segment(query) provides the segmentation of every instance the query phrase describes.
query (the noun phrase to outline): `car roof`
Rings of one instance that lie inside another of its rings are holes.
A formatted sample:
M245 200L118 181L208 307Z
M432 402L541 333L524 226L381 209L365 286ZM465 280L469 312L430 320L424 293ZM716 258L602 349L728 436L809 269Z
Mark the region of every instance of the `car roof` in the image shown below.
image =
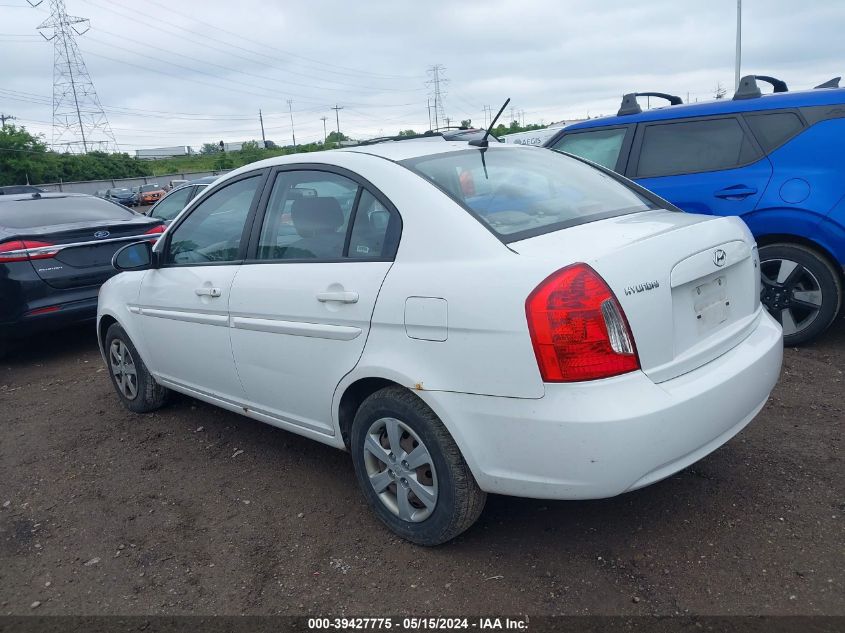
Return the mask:
M755 98L733 99L728 98L703 102L674 105L650 109L637 114L628 114L599 117L566 126L566 132L583 129L635 123L696 117L814 106L837 105L845 103L845 88L827 88L792 92L767 93Z
M0 203L13 201L26 200L53 199L73 197L95 197L88 194L76 193L54 192L45 192L43 193L35 193L11 194L0 197Z

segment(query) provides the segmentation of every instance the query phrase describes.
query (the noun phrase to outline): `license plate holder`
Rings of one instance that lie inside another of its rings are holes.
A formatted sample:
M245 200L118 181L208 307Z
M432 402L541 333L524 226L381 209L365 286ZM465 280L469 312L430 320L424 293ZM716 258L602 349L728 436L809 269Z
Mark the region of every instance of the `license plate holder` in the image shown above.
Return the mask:
M727 288L727 280L723 275L706 283L696 286L693 291L694 299L694 310L697 322L702 329L709 329L718 325L728 320L730 305Z

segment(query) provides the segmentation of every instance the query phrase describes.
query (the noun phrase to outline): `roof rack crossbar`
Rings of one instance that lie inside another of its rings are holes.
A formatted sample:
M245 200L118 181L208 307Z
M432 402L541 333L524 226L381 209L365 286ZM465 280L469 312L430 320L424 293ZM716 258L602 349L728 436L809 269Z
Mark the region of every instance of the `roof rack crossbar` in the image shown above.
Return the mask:
M788 92L788 87L785 81L770 76L760 75L746 75L741 79L738 87L733 97L733 100L740 100L760 97L762 93L757 83L757 79L773 86L773 92L776 93Z
M641 96L662 98L669 101L670 105L681 105L683 102L679 96L658 92L640 92L638 93L629 93L624 95L617 116L621 116L641 113L642 109L636 98Z
M841 77L837 76L825 82L814 87L814 89L837 88L839 88Z

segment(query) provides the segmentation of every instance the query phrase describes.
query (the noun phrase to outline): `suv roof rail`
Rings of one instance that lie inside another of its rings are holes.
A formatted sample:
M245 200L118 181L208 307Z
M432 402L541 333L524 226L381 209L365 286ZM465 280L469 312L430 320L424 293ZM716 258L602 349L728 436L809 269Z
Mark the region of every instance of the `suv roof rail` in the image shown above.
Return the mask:
M738 87L733 97L733 100L740 100L760 97L762 93L757 83L757 79L773 86L773 93L788 92L788 87L785 81L770 76L760 75L746 75L741 79Z
M641 113L642 109L637 100L638 96L656 97L668 100L671 105L679 105L683 103L682 99L678 96L657 92L642 92L638 93L629 93L624 95L619 109L616 116L621 116Z
M825 82L814 87L814 89L837 88L841 87L839 85L841 77L837 76Z

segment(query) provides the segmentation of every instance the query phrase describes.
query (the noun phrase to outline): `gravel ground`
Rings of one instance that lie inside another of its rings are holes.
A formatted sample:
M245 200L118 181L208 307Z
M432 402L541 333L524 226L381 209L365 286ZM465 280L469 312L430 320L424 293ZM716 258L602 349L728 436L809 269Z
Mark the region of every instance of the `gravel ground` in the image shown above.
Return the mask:
M151 416L126 413L113 393L90 328L67 331L32 341L0 362L0 614L315 614L319 615L596 614L845 614L845 482L842 454L845 321L841 321L820 342L807 348L787 350L782 380L762 413L744 432L703 461L659 484L612 499L588 502L548 502L492 496L477 526L450 544L434 549L417 548L391 536L367 509L357 489L347 454L185 397Z

